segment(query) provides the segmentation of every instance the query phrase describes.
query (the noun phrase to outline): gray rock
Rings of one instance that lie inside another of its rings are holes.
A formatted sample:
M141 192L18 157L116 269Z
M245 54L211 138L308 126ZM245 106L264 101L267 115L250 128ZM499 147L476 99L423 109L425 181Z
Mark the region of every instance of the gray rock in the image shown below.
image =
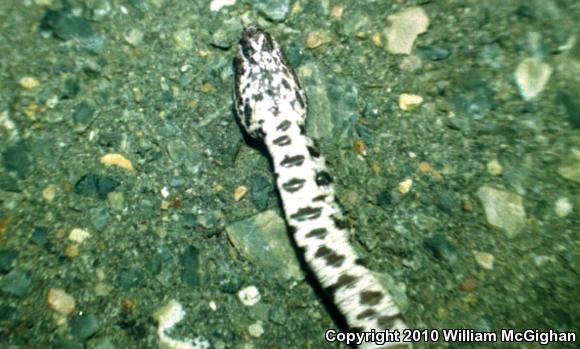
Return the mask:
M18 256L18 252L16 250L10 249L0 249L0 272L7 272L11 270L15 264L16 260Z
M487 222L491 225L504 231L508 237L512 238L518 235L525 226L525 211L522 198L518 195L513 193L501 191L488 186L483 186L478 190L477 195L481 202L485 211Z
M358 91L354 83L348 79L341 79L331 78L327 80L323 79L316 65L311 63L303 65L299 68L298 73L307 93L309 103L309 107L307 127L307 133L313 138L323 142L336 142L344 146L351 146L356 134L354 126L358 117Z
M96 316L92 314L88 314L86 315L76 316L72 318L69 322L70 330L72 335L76 338L81 340L85 340L89 338L95 334L99 330L100 326L99 322Z
M284 21L288 15L290 10L290 0L257 0L254 4L254 8L261 14L267 18L273 21L278 22Z
M3 154L3 159L4 165L8 171L12 171L21 179L27 178L30 174L32 170L33 160L29 147L23 142L21 141L14 144L7 148Z
M232 18L222 22L218 29L212 36L212 44L220 48L227 49L238 41L241 32L243 28L242 24L238 18Z
M13 269L12 271L3 277L0 281L0 290L6 293L20 297L25 295L27 292L29 287L32 282L31 276L29 272L18 269Z
M110 215L107 209L98 207L100 208L93 208L89 211L91 223L92 223L96 231L103 231L108 224L110 220Z
M243 257L263 268L265 272L274 274L284 279L290 279L301 280L303 276L297 257L289 239L284 220L273 211L269 210L247 219L231 224L226 227L227 234L230 241Z

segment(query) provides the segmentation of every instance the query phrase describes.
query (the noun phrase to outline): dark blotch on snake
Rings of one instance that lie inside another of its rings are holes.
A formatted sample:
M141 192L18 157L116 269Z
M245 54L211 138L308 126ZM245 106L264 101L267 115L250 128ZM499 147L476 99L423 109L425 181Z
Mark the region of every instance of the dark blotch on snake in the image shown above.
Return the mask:
M285 156L283 160L280 163L280 165L287 168L291 167L300 166L302 165L305 159L306 158L302 155L298 155L294 156Z
M280 146L284 146L292 144L291 143L291 138L287 135L283 135L273 140L273 144Z
M360 294L360 300L361 304L375 305L379 303L383 296L383 293L379 291L362 291Z
M306 181L304 179L292 178L292 179L282 184L283 189L291 193L293 193L301 189Z
M308 238L315 238L324 239L327 233L327 229L325 228L317 228L312 230L305 236Z
M322 210L322 208L318 207L304 207L306 208L301 208L295 213L291 215L290 216L291 219L294 219L298 221L303 221L315 219L320 217Z
M277 127L277 130L282 131L286 131L291 126L291 122L287 120L283 120Z

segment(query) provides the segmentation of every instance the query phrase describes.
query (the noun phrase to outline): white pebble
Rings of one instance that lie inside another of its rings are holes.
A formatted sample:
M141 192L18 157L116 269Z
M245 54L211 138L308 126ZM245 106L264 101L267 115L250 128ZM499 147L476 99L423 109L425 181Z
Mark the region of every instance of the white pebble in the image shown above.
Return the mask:
M403 93L399 97L399 105L401 109L405 111L407 110L411 110L418 106L423 102L423 98L421 96L417 95Z
M210 11L214 11L212 12L218 11L222 8L226 6L230 6L235 4L236 0L212 0L210 4Z
M426 31L429 25L429 19L424 10L420 7L413 7L398 13L389 16L388 21L392 24L385 32L388 41L387 44L387 50L392 53L397 54L409 54L418 35Z
M553 69L547 64L536 58L525 58L518 66L515 73L515 76L518 87L522 96L526 100L530 100L537 96L544 88L549 79Z
M494 266L494 262L495 258L492 254L484 252L476 252L475 255L475 259L479 266L487 270L492 270Z
M249 326L248 325L248 330L251 336L257 338L261 337L263 335L264 331L264 329L261 321L257 321L257 322Z
M413 183L412 179L407 179L399 183L398 190L401 194L404 194L408 193Z
M54 310L58 313L62 315L69 315L73 313L75 309L76 303L74 297L66 293L66 291L62 289L56 288L49 288L47 295L47 301L49 308Z
M565 217L572 212L573 207L571 203L568 198L564 197L560 197L556 202L555 205L554 210L557 216L561 218Z
M494 176L500 175L502 173L503 169L501 165L497 159L493 159L489 161L486 166L487 170L488 173Z
M68 236L69 240L70 240L77 243L81 243L85 240L90 237L90 233L87 231L79 228L76 228L72 229Z
M242 289L238 292L238 297L244 305L248 306L252 306L256 304L260 301L261 297L261 296L258 290L255 286L249 286Z

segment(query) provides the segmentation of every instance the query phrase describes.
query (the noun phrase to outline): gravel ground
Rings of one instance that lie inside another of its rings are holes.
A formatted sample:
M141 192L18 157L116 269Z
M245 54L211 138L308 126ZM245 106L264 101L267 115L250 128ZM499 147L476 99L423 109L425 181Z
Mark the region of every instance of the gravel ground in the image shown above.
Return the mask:
M264 149L243 137L232 112L232 61L242 26L256 23L267 29L282 45L306 89L310 105L308 130L326 157L355 245L370 268L384 275L412 329L438 329L579 331L580 209L580 5L574 0L488 1L414 1L242 0L216 10L220 1L124 0L3 0L0 9L0 348L159 348L159 327L170 304L182 304L186 315L168 334L176 339L195 338L194 348L336 348L324 340L324 331L343 324L310 275L305 276L286 237L270 165ZM409 53L392 38L428 18L428 29L410 40ZM474 344L445 342L417 343L415 347L472 348ZM396 20L410 9L426 16ZM541 348L539 343L517 343L514 348ZM554 348L576 348L577 343L558 343ZM499 341L486 347L504 347Z

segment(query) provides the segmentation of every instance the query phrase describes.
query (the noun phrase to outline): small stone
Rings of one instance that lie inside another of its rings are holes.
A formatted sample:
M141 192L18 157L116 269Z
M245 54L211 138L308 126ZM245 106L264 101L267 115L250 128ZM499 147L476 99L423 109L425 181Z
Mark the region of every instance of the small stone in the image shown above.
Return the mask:
M501 174L503 169L501 165L497 159L492 159L486 164L486 168L488 173L494 176L497 176Z
M424 240L423 245L429 250L430 250L437 259L443 260L450 264L454 264L458 258L458 252L456 247L451 243L447 239L445 235L438 233L432 237Z
M107 194L107 201L111 210L118 212L119 212L123 211L124 207L124 194L120 192L111 192Z
M536 58L525 58L518 66L515 73L516 82L520 91L520 93L525 100L530 100L536 97L544 88L549 79L553 69L547 64Z
M112 340L106 337L101 337L99 338L91 338L87 343L87 349L115 349L117 348L114 344Z
M30 90L38 87L40 84L39 80L37 78L29 76L24 76L26 77L22 77L19 81L19 84L22 88Z
M275 22L280 22L284 20L288 15L290 11L290 0L256 0L254 3L254 7L256 10L267 18Z
M240 201L246 194L248 190L247 187L243 186L239 186L235 188L234 192L233 197L235 201Z
M234 18L227 19L222 22L219 27L212 35L212 44L220 48L226 49L230 47L236 43L239 37L239 33L243 30L243 25L237 17L232 17Z
M16 250L8 249L0 249L0 272L4 273L10 271L14 266L18 257L18 253Z
M399 105L401 109L405 111L414 109L418 106L423 102L423 98L421 96L417 95L403 93L399 97Z
M405 194L409 192L413 183L413 180L411 179L407 179L399 183L398 187L398 191L402 194Z
M58 288L49 288L47 295L47 303L49 308L53 310L62 315L69 315L73 313L75 309L76 303L74 297L68 294L65 290Z
M18 178L23 179L27 178L30 174L32 172L34 160L27 144L23 141L19 141L11 145L7 148L2 155L5 168L10 171L12 171L16 174Z
M107 208L101 207L94 207L89 210L90 220L92 224L96 231L100 232L105 229L109 222L111 217Z
M248 306L252 306L256 304L261 300L261 296L258 290L255 286L247 286L239 291L238 293L238 297L244 305Z
M384 31L388 41L386 47L389 52L396 54L410 54L414 43L418 35L426 31L429 25L429 19L424 10L420 7L413 7L398 13L388 16L388 21L392 24Z
M80 228L73 228L69 234L68 239L72 241L77 243L81 243L85 240L91 236L89 232Z
M125 33L123 37L126 42L135 47L139 46L142 42L143 41L144 33L140 30L136 29L132 29L128 31L130 32Z
M332 42L332 38L328 33L320 31L318 31L308 32L306 46L311 49L317 48L323 45L324 44L330 43Z
M79 248L77 244L71 244L67 246L65 250L65 255L71 258L78 257L80 253Z
M475 255L475 259L478 265L484 269L488 270L492 270L494 266L494 261L495 257L492 254L484 252L476 252Z
M373 43L377 46L382 46L382 38L380 33L378 32L376 32L372 35L371 39Z
M88 314L72 317L69 323L71 334L75 337L81 340L85 340L89 338L95 334L99 330L100 326L99 322L96 316L92 314Z
M126 158L122 155L117 153L111 153L103 155L100 159L100 162L105 165L108 166L116 166L132 171L133 167L131 161Z
M554 210L556 215L561 218L565 218L567 216L572 212L573 208L572 204L568 198L564 197L559 197L561 198L558 198L555 204Z
M75 125L74 128L75 131L81 133L85 131L90 125L93 121L95 117L95 108L88 103L83 101L76 108L73 115L73 121Z
M451 51L447 49L441 47L431 46L418 46L415 51L415 52L419 57L433 61L437 61L446 59L451 55Z
M344 6L340 5L335 5L337 6L334 6L331 12L331 14L334 18L339 19L342 17L344 10Z
M188 285L193 286L197 286L201 285L202 281L202 263L199 249L194 246L190 246L180 255L181 277L182 281Z
M262 336L264 332L264 329L261 321L257 321L257 322L248 326L248 330L249 334L253 337L258 338Z
M106 198L108 193L113 192L120 183L110 178L97 175L93 174L87 174L82 177L76 182L74 187L77 194L81 195L90 196L94 196L100 199Z
M0 279L0 290L4 292L15 296L22 297L27 293L28 289L32 282L31 276L29 272L25 271L15 268L6 275Z
M478 190L477 195L481 202L485 211L487 222L491 225L504 231L508 237L512 238L518 235L525 226L525 212L521 196L513 193L503 191L487 186L483 186Z
M354 148L357 153L363 156L366 156L367 154L368 147L364 141L362 139L358 138L354 140L353 143Z
M57 185L51 184L49 185L43 189L42 194L44 200L49 203L53 201L56 195L57 187L55 186Z
M45 227L34 227L31 236L31 241L34 243L39 246L44 246L48 241L49 237L50 229Z
M466 292L474 292L477 287L477 281L475 278L471 277L468 277L460 283L459 286L458 286L461 291Z
M210 4L210 11L214 12L218 11L224 7L234 5L236 2L236 0L212 0Z
M189 29L183 29L177 31L173 33L173 40L175 45L175 49L178 51L189 51L192 49L193 45L193 38Z

